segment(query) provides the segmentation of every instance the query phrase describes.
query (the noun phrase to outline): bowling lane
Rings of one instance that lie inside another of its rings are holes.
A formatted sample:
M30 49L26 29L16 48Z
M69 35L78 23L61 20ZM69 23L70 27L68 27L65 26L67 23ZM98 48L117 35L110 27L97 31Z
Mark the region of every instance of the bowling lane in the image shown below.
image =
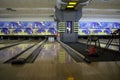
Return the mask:
M100 46L103 48L105 48L106 44L108 40L104 39L106 40L103 39L101 40L100 41ZM115 45L110 45L108 49L115 50L115 51L119 51L119 46ZM85 39L79 39L80 44L81 43L83 43L87 44L87 40ZM111 44L115 44L115 40L114 42ZM92 45L94 45L94 42L92 42ZM104 42L104 43L103 44L103 42Z
M12 40L14 41L10 40L6 42L0 44L0 48L11 45L15 43L23 41L24 40Z
M0 40L0 44L8 44L9 43L17 42L20 41L20 40ZM21 41L23 41L21 40Z
M119 44L119 39L113 39L112 43L111 44L111 45L116 46L120 45ZM107 44L107 43L109 39L100 39L100 43Z
M44 63L42 64L47 63L69 63L67 64L71 63L74 63L75 62L70 55L66 52L64 48L60 46L60 44L56 42L52 43L47 42L42 49L36 60L35 59L35 64L38 63Z
M18 45L8 48L1 50L0 51L0 63L2 63L15 56L24 50L33 45L38 41L27 41L29 42L22 43Z

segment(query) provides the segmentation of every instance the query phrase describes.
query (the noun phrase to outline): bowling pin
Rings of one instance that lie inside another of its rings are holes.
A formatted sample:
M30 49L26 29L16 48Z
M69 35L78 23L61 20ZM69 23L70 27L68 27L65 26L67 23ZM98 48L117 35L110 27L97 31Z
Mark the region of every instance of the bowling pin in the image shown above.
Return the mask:
M51 41L51 36L50 38L50 43Z
M52 36L51 38L51 43L52 41Z
M50 42L50 37L48 37L48 41Z
M54 41L54 36L53 38L53 43Z
M54 41L54 36L53 38L53 43Z
M51 38L51 43L52 41L52 36Z
M53 36L52 38L52 43L53 41Z
M53 36L52 38L52 43L53 41Z

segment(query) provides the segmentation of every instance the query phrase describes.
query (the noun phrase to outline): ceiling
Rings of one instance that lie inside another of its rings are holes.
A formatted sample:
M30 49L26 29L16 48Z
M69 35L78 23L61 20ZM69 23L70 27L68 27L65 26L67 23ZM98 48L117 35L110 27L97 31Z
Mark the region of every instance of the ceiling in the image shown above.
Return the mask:
M54 17L51 15L54 15L54 9L56 2L56 0L0 0L0 17L2 18L17 17ZM83 17L101 17L116 18L120 18L120 0L90 0L90 3L86 6L83 7ZM11 8L17 11L6 10L6 8Z

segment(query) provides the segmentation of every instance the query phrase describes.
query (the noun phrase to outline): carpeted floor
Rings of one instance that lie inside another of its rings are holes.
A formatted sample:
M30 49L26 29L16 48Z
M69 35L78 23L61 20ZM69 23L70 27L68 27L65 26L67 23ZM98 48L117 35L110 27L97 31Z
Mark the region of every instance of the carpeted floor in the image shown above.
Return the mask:
M100 56L98 57L92 57L87 55L88 53L87 47L86 44L77 42L78 43L66 43L66 44L77 51L81 54L85 56L90 60L93 62L98 62L103 61L101 62L106 61L120 61L120 52L111 50L105 49L98 47L97 46L97 51Z

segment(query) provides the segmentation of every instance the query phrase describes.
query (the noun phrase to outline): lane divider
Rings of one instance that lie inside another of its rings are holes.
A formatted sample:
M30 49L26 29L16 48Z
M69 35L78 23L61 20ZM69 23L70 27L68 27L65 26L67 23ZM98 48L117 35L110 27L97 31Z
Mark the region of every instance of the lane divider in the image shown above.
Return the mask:
M10 63L15 64L24 64L26 61L33 53L36 49L37 48L46 41L44 40L40 42L36 45L27 50L15 59Z
M20 42L8 45L4 47L1 47L0 50L11 47L22 43L25 43L27 40Z
M32 53L26 60L26 63L33 63L40 53L40 52L42 49L46 40L42 42Z
M64 46L66 47L64 48L67 48L71 50L82 58L85 62L90 63L91 63L91 61L83 55L78 52L69 46L64 43L60 41L59 42Z
M9 59L3 62L6 63L10 63L19 56L23 53L31 48L37 44L34 44L30 46L16 55Z
M20 41L21 40L7 40L1 41L0 39L0 44L5 44L12 43Z

